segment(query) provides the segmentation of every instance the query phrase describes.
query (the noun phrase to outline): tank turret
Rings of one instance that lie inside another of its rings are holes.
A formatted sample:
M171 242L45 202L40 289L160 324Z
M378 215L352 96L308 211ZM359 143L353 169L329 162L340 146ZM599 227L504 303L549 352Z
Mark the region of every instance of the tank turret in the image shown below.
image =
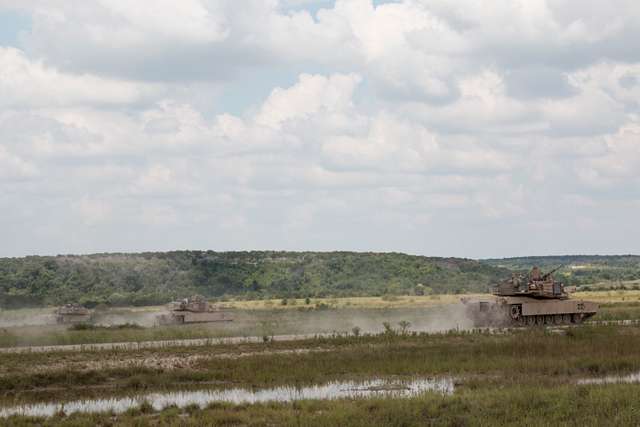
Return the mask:
M207 301L203 296L199 295L192 295L194 296L177 301L171 303L171 310L176 311L187 311L196 313L209 311L210 309L209 305Z
M552 274L562 268L562 266L556 268L549 272L542 274L536 265L528 275L513 273L511 278L501 282L493 287L492 294L499 296L527 296L536 298L567 299L569 295L565 292L564 285L560 282L555 280Z

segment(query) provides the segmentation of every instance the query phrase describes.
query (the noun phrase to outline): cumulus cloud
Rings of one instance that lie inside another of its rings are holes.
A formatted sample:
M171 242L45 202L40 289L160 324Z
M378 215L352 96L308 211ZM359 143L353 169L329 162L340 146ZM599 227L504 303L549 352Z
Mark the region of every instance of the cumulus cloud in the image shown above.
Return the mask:
M39 60L34 61L25 56L24 52L14 48L0 48L0 100L0 108L47 108L86 105L98 106L105 105L116 105L123 106L140 102L145 96L149 96L158 91L151 85L137 84L89 75L81 75L77 76L61 73L54 68L46 66Z
M32 164L15 155L11 154L4 148L0 145L0 178L4 180L9 181L29 178L37 174L37 168Z
M18 45L0 47L0 191L0 227L23 239L2 239L0 255L85 251L192 248L233 249L321 249L392 250L440 255L486 256L560 252L637 252L638 236L627 227L640 200L639 187L640 9L634 1L619 0L615 6L586 1L581 8L569 1L497 1L490 8L475 1L407 0L375 3L370 0L303 1L248 1L241 8L232 0L195 0L146 4L116 0L58 2L2 0L0 8L17 9L31 17L31 27L22 30Z
M299 78L298 83L292 87L287 89L275 88L263 105L256 119L257 123L280 130L282 124L290 120L298 120L307 118L321 111L333 113L343 111L352 106L352 96L356 86L362 80L356 75L334 75L327 78L323 76L303 74Z

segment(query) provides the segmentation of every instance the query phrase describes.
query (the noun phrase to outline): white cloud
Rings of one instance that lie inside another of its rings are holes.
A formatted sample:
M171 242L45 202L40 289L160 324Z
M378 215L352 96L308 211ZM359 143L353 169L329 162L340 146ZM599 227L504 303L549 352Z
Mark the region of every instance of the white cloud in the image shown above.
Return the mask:
M111 207L104 200L94 199L85 196L76 203L76 207L85 224L91 226L101 222L108 221L111 214Z
M8 181L24 179L36 176L38 172L37 167L31 163L7 151L4 147L0 146L0 183L5 180Z
M581 166L585 168L581 176L588 184L594 184L599 187L605 185L620 190L625 188L636 189L640 183L640 149L640 123L636 121L627 124L620 128L615 134L604 137L604 142L606 146L606 154L585 159Z
M89 29L90 33L94 35L94 41L100 44L108 44L112 46L127 47L134 45L148 45L154 42L153 38L157 37L194 43L213 42L224 39L228 33L225 27L223 16L212 7L208 8L198 0L182 0L178 2L167 0L157 0L150 8L148 4L123 0L100 0L99 4L105 9L104 15L114 15L111 22L117 23L116 31L109 27L96 26Z
M630 223L638 199L640 66L640 9L636 2L619 0L615 7L591 1L579 8L572 1L497 1L490 7L475 1L409 0L379 4L368 0L306 1L268 1L194 0L146 5L118 0L57 2L4 0L0 7L20 8L33 22L20 47L0 47L0 210L6 213L0 223L25 236L25 243L0 246L0 253L49 252L175 248L253 249L258 248L394 250L439 254L483 256L557 252L637 251L637 239L615 240L624 224ZM512 236L536 234L525 247ZM586 229L596 237L582 238Z
M62 107L82 105L124 105L136 103L155 92L153 85L136 84L88 75L75 76L59 72L54 68L44 65L42 61L33 61L26 57L24 53L17 49L0 47L0 107L7 108L43 108Z
M360 77L354 74L348 75L333 75L328 78L320 75L301 74L298 82L292 87L287 89L275 88L263 105L256 119L256 123L280 130L283 123L289 120L306 118L313 114L320 112L341 112L348 109L352 106L352 97L357 84L361 81Z

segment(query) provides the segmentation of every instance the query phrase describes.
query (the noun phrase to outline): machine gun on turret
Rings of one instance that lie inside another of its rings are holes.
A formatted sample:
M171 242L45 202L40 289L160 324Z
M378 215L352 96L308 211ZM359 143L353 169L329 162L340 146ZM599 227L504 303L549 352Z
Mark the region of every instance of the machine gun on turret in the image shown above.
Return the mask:
M560 265L560 266L542 275L541 281L542 280L546 280L550 277L551 277L553 273L557 272L559 270L564 267L564 265Z

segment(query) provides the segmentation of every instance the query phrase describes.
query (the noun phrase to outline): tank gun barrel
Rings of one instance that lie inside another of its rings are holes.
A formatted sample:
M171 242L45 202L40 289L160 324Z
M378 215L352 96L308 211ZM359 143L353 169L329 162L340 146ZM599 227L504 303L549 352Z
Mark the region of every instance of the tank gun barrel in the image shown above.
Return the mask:
M564 265L561 265L556 268L546 273L542 276L542 280L546 280L549 277L554 273L564 267Z

